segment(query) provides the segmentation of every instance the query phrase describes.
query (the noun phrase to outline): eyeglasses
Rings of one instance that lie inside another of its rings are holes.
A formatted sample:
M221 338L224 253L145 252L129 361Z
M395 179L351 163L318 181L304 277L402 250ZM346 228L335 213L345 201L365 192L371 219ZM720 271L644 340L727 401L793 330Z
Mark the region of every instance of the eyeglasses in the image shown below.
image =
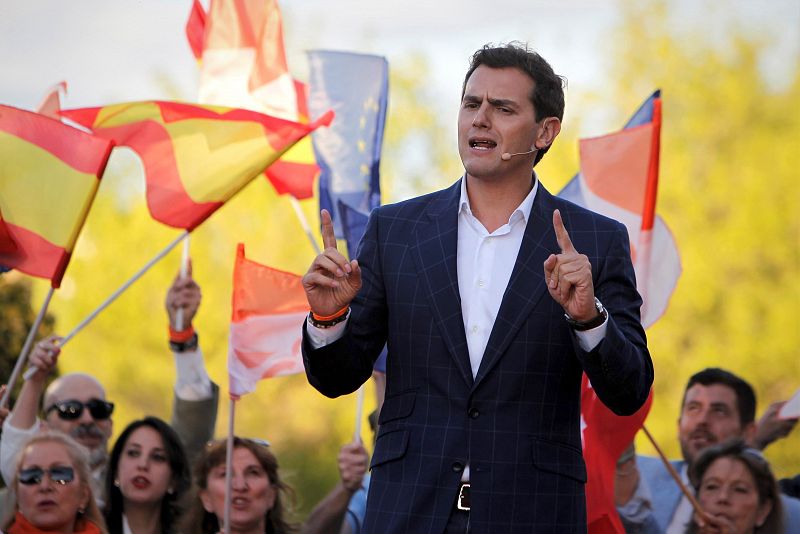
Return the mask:
M51 411L56 410L59 417L63 420L75 420L80 418L83 412L85 406L88 409L91 415L95 420L104 420L109 418L113 412L115 404L98 399L91 399L86 403L76 400L67 400L55 403L46 410L45 415L47 416Z
M39 467L33 467L21 470L18 475L19 484L28 485L39 485L43 479L46 473L52 482L60 485L64 485L70 483L74 480L74 468L66 466L55 466L46 470Z

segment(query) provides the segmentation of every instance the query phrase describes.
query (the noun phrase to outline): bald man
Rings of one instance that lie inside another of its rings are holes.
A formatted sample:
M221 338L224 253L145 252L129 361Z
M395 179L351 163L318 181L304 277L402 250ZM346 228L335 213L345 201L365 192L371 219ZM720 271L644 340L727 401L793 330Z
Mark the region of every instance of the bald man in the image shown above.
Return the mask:
M26 442L42 428L50 428L70 435L89 450L92 470L93 491L101 508L103 503L103 486L108 453L108 441L112 434L114 405L107 400L105 388L95 377L84 373L67 374L57 379L44 391L45 380L54 370L60 354L56 337L51 337L36 344L30 356L30 365L38 368L37 372L24 383L13 410L3 425L3 435L0 441L0 472L8 485L13 479L16 467L16 458ZM200 288L191 277L191 271L186 278L176 278L167 294L166 305L170 321L171 338L176 334L176 317L178 308L183 310L185 328L180 331L194 334L179 342L171 340L170 345L174 353L177 372L173 409L172 424L185 446L190 457L213 437L217 410L218 388L208 377L191 323L201 301ZM38 420L39 401L43 393L43 421Z

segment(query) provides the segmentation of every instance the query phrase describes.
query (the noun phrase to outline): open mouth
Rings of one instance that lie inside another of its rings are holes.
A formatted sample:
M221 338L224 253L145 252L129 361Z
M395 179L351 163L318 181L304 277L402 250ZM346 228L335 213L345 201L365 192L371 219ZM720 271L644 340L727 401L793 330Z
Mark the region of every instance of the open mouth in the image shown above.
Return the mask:
M149 486L150 484L149 480L144 477L138 476L133 479L132 480L132 484L135 488L139 489L143 489Z
M249 504L249 500L241 497L234 497L231 502L232 506L233 506L238 509L240 509L247 508Z
M482 139L477 138L469 140L469 144L470 148L481 150L490 150L496 147L497 143L491 140L487 139Z

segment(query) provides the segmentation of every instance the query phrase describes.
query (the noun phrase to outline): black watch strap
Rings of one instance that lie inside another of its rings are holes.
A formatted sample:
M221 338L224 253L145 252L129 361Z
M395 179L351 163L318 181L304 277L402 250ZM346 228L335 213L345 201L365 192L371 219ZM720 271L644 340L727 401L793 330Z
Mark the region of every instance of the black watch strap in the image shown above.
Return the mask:
M602 325L608 319L608 312L596 296L595 299L595 306L598 312L598 315L592 319L587 321L577 321L565 313L565 318L568 324L576 331L584 331L592 329Z
M198 346L198 335L196 332L192 337L187 340L183 342L178 342L170 340L169 343L170 349L174 352L188 352L196 350Z

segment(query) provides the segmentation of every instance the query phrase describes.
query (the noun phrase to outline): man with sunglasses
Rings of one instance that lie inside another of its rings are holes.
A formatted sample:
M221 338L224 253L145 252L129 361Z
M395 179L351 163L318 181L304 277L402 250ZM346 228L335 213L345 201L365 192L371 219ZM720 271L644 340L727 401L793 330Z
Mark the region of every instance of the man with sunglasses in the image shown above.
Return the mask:
M30 364L39 369L32 378L25 382L12 412L3 426L3 435L0 444L0 471L7 484L14 478L15 458L26 442L43 427L57 430L69 435L89 450L93 478L92 486L99 505L103 504L103 485L108 452L108 440L112 436L114 404L107 400L104 387L95 377L84 373L70 373L55 380L44 393L42 422L37 419L38 406L47 378L54 369L59 356L58 338L51 337L36 344L30 356ZM218 387L209 379L198 344L198 338L191 325L201 300L200 288L192 278L190 268L186 278L177 277L167 293L166 306L169 316L170 346L174 354L177 371L173 409L172 424L191 458L213 436L218 402ZM183 309L184 325L178 325L176 319L179 309Z

